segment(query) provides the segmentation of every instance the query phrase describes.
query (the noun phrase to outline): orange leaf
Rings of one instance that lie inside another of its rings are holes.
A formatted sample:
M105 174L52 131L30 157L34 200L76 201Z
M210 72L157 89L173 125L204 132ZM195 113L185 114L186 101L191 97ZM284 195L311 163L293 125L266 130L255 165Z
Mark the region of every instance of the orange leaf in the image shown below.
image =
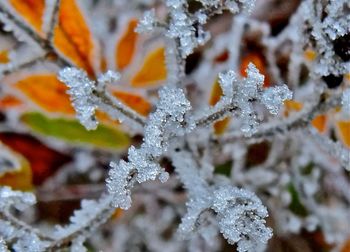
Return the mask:
M0 62L1 64L5 64L9 62L10 61L8 53L8 51L6 50L2 51L0 51Z
M76 64L80 67L84 68L89 74L89 75L93 76L92 55L94 46L91 32L84 18L82 13L74 0L62 0L59 13L59 26L55 28L54 37L54 44L63 54L69 58Z
M223 93L220 85L218 81L218 79L217 78L212 88L211 94L209 102L210 105L213 106L219 101ZM229 124L230 120L230 118L226 118L222 120L215 122L213 126L214 128L214 132L219 135L223 133L227 128Z
M320 133L325 133L326 129L327 117L326 115L319 115L317 116L313 119L311 123L312 123L313 127L317 129Z
M315 51L311 49L306 49L304 53L304 56L306 60L310 61L310 62L315 60L317 56L317 55Z
M45 110L49 112L60 112L66 114L74 114L74 110L71 105L69 97L66 93L67 87L63 83L58 80L54 74L48 74L44 75L33 75L19 81L14 86L20 90L35 103L41 107Z
M165 63L165 51L164 47L161 47L156 49L147 55L141 68L134 77L131 82L132 86L137 87L146 87L151 86L162 80L166 80L167 73Z
M122 70L123 69L129 65L134 55L136 49L136 45L138 37L138 34L134 31L137 25L137 20L135 19L131 19L129 23L127 29L125 33L118 42L116 46L116 64L118 68L118 69Z
M349 148L350 148L350 121L339 121L336 123L338 130L338 134L340 138L344 144L345 145Z
M286 108L285 115L286 116L288 116L290 111L299 111L303 108L303 104L299 102L292 100L286 100L285 102L284 100L285 110Z
M0 101L0 108L9 108L21 105L22 103L19 99L14 96L10 95L9 95L2 97Z
M42 30L42 19L45 7L45 3L44 0L10 0L9 2L18 13L38 32L40 33Z
M145 116L149 114L151 110L151 104L145 99L141 96L134 94L129 93L121 91L115 91L113 94L122 102L133 109L140 114Z
M262 55L258 53L250 53L248 54L242 58L241 62L240 69L241 76L246 77L247 77L246 69L251 62L256 66L260 73L264 75L265 76L264 83L264 87L268 87L270 86L270 82L269 77L267 74L265 64L264 59Z

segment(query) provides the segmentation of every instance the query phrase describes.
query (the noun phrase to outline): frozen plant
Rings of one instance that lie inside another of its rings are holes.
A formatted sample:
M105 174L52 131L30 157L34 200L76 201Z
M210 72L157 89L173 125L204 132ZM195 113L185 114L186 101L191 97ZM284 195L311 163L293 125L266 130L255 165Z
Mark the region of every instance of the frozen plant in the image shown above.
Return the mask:
M48 0L29 1L1 0L0 5L0 20L6 33L0 35L1 42L10 48L0 49L1 103L0 143L0 177L0 210L0 251L88 251L92 249L104 251L221 251L232 244L238 252L272 251L278 242L269 242L292 234L302 236L304 232L320 232L333 251L340 251L350 239L350 229L345 220L349 216L350 194L349 170L350 84L349 62L350 6L347 1L300 1L287 15L283 29L275 24L281 10L273 0L164 0L112 1ZM13 144L8 132L16 134L29 133L50 147L45 148L62 155L54 163L68 156L66 163L51 173L50 178L22 188L15 183L5 186L8 181L24 177L28 163L17 151L16 144L13 149L2 146ZM60 223L53 228L48 220L43 220L35 203L77 199L81 200L81 208L73 212L67 223Z

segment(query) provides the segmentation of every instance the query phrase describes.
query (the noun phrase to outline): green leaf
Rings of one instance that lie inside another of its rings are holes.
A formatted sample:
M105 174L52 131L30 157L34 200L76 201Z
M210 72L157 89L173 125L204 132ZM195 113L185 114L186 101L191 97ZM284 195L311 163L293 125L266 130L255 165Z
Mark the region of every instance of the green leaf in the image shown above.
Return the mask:
M216 166L215 167L215 171L213 171L217 174L226 175L226 176L230 176L231 172L232 165L232 161L231 160L225 163L221 164L220 164Z
M30 112L22 115L20 120L35 132L44 135L57 138L71 143L80 144L88 144L99 148L118 149L124 149L130 145L130 137L125 133L117 129L114 129L105 125L100 124L96 130L92 131L86 130L77 120L62 118L51 118L37 112Z
M289 208L293 213L299 216L304 217L308 215L308 212L304 205L301 202L298 193L296 189L292 183L291 182L288 186L288 190L291 195L291 204L290 202Z

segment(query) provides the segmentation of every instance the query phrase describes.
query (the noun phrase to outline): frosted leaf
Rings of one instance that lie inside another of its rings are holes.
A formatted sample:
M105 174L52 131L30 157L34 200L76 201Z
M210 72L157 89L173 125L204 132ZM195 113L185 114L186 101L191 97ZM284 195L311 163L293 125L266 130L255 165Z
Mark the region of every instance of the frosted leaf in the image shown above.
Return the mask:
M213 210L218 214L219 226L220 231L230 244L237 243L238 251L242 252L249 251L256 251L257 248L266 243L272 237L272 230L265 226L266 221L264 220L268 215L266 207L263 206L259 198L254 193L241 189L230 186L222 186L214 192Z
M13 246L13 249L16 251L20 252L25 251L36 252L40 252L45 251L46 248L49 244L49 242L44 242L39 239L35 234L29 233L27 233L22 236L17 241Z
M95 89L95 82L90 80L87 75L85 71L74 68L67 67L59 72L59 80L63 82L70 88L67 92L70 96L73 104L73 106L77 113L77 117L81 123L87 130L92 130L97 128L98 123L95 117L95 111L97 107L94 103L92 94Z
M140 33L144 33L152 31L154 29L156 22L155 10L154 9L144 12L143 16L139 22L135 30L136 32Z
M263 93L261 98L261 102L265 105L270 112L272 114L277 115L279 111L283 105L284 100L291 100L292 98L292 93L285 84L280 86L278 86L266 89Z
M344 115L344 117L350 117L350 88L347 88L344 92L343 90L341 105L342 103L342 112Z
M35 204L36 202L35 196L31 193L27 193L19 191L13 191L10 187L4 186L5 187L0 187L0 211L5 210L11 206L12 206L20 210L22 210L28 206Z

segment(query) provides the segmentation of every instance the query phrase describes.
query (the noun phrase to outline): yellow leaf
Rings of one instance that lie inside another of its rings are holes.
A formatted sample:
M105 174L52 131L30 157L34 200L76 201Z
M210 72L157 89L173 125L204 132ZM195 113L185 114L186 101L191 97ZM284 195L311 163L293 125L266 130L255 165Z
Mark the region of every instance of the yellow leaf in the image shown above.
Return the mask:
M118 42L116 46L116 64L119 70L121 70L128 66L130 64L133 57L135 53L137 40L138 38L138 34L134 31L137 25L138 20L137 22L136 18L129 21L129 23L127 29L125 33Z
M0 62L1 64L5 64L9 62L10 61L9 58L8 51L6 50L2 51L0 51Z
M31 190L33 186L32 183L32 172L28 161L24 157L17 153L16 153L9 148L4 145L0 141L0 185L5 186L9 186L15 190Z
M165 52L164 47L161 47L156 49L147 55L141 68L134 77L131 82L132 86L137 87L146 87L151 86L162 80L165 80L167 75L166 67L165 62Z
M10 3L17 12L39 33L42 31L42 23L43 19L42 19L45 7L45 3L44 0L9 0Z
M54 34L54 45L66 56L71 59L74 63L83 68L87 71L90 76L94 75L92 60L92 57L94 46L92 35L90 30L84 18L82 13L79 9L75 1L76 0L62 0L61 2L59 14L59 26L56 27Z
M212 88L211 94L209 102L210 105L213 106L219 101L221 96L223 95L222 90L218 81L218 79L217 78ZM226 118L222 120L214 123L213 128L214 126L214 132L218 135L223 134L227 128L229 124L230 120L230 118Z
M67 87L63 83L58 80L54 74L48 74L44 75L33 75L19 81L14 85L35 103L39 106L45 110L49 112L58 112L66 114L74 114L74 110L71 105L69 97L66 93Z
M344 144L346 146L349 148L350 148L350 121L339 121L336 123L338 130L338 134L341 140Z

